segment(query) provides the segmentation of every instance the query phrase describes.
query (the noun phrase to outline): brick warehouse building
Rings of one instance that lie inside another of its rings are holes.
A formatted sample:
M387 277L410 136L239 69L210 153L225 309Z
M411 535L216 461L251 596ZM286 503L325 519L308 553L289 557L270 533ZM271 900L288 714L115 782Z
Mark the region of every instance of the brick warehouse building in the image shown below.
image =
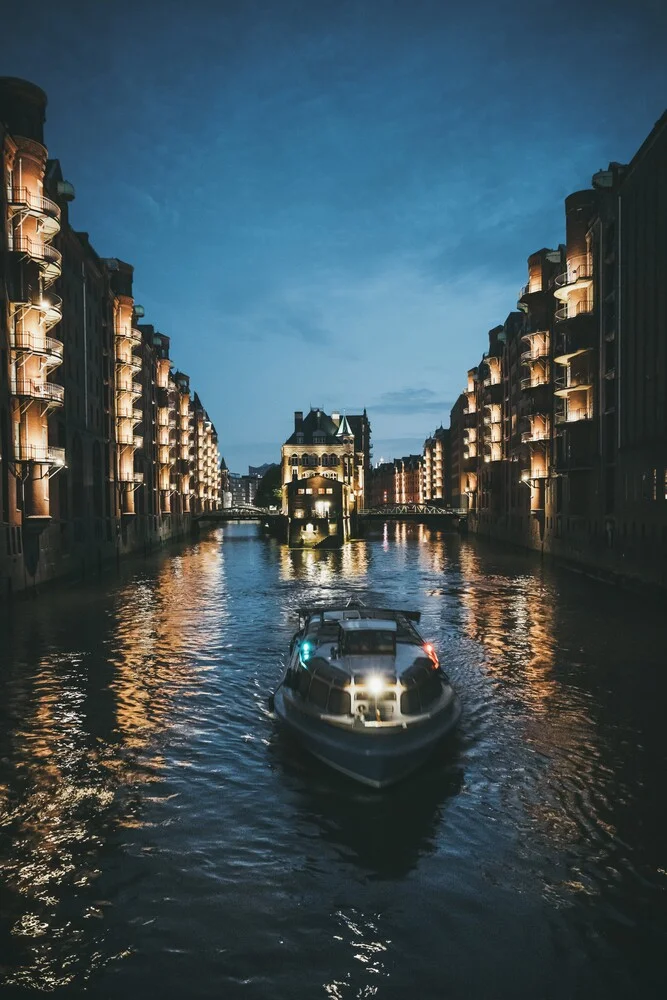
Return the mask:
M667 585L667 285L663 278L667 264L667 114L662 117L628 165L614 163L593 176L591 188L571 194L565 201L565 243L553 251L545 247L528 257L528 281L520 293L518 309L489 334L489 348L478 366L468 372L468 385L452 412L451 426L460 444L452 450L451 488L467 498L472 531L511 540L598 570Z
M187 377L172 372L167 339L137 325L144 312L134 301L132 266L119 260L99 258L87 235L72 228L69 216L74 189L43 145L46 95L30 82L0 77L0 142L2 150L0 289L0 595L61 575L96 568L106 559L181 535L189 526L190 515L219 504L220 466L215 430L199 401L191 402ZM166 437L161 429L160 410L166 415Z

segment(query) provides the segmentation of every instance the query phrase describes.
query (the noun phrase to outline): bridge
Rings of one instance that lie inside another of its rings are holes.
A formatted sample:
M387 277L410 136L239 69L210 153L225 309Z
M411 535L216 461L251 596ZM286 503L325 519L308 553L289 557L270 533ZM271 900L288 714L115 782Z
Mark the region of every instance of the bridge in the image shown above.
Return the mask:
M359 517L363 519L395 519L421 521L436 521L457 526L465 523L467 519L467 511L463 509L442 507L432 503L388 503L364 509L359 512Z
M271 510L250 505L240 505L213 511L204 512L193 517L194 522L205 521L219 522L234 521L261 521L265 523L282 519L284 515L279 511Z

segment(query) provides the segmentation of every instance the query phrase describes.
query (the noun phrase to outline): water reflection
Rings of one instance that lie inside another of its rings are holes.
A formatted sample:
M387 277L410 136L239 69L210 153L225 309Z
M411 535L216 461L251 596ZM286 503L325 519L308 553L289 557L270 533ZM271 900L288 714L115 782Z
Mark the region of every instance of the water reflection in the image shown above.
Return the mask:
M280 577L282 581L304 580L317 587L327 587L341 580L365 580L369 566L369 554L367 546L362 542L352 542L337 550L309 549L291 549L281 545L279 555Z
M663 619L629 597L549 572L536 561L419 525L389 523L339 552L292 552L245 526L228 526L189 546L122 568L118 577L16 606L2 621L4 663L0 683L0 932L6 987L88 989L92 997L207 997L214 981L221 994L309 999L314 996L496 996L501 976L516 996L649 995L667 945L667 872L660 789L666 760L662 721L665 690ZM439 648L464 700L464 716L456 738L407 784L379 793L360 789L308 758L277 730L265 707L300 604L350 595L423 610L424 630Z
M344 862L357 866L370 879L399 880L416 867L422 857L436 848L436 834L442 830L447 801L457 795L463 787L464 773L458 759L458 742L455 736L446 742L429 763L408 782L387 790L379 791L358 786L327 768L317 760L304 755L298 744L282 729L271 745L271 754L293 793L295 811L301 821L317 828L318 836Z
M185 696L195 679L189 665L192 648L202 651L196 607L202 589L223 579L220 545L209 540L187 558L163 562L154 578L137 577L118 589L109 606L103 591L89 595L86 619L70 606L44 604L44 619L39 608L9 629L7 646L16 665L23 665L19 685L6 678L1 723L4 738L0 768L0 814L8 856L2 858L5 882L0 933L5 953L11 955L5 983L48 990L87 978L93 970L127 952L128 945L113 951L102 933L91 932L90 921L102 920L109 905L102 887L105 848L121 828L142 827L142 789L160 780L165 760L158 741L173 721L175 701ZM58 619L57 632L77 642L78 650L34 656L34 625L48 633L60 609L67 617Z

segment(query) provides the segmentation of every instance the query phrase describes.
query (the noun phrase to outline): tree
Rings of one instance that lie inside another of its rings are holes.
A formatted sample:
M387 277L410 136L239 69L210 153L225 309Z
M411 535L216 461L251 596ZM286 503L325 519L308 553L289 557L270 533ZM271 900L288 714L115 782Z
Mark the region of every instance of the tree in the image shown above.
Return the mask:
M266 507L280 505L282 497L281 465L273 465L264 475L259 483L257 491L255 495L255 504L259 507Z

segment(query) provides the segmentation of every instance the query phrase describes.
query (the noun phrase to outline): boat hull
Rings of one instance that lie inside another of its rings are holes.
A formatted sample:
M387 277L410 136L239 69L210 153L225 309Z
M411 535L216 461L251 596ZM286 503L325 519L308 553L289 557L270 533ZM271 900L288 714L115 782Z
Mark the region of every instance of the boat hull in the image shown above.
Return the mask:
M301 710L281 688L274 695L274 709L277 717L298 739L306 750L329 766L357 781L371 787L382 788L402 780L424 764L436 747L457 726L461 712L460 700L455 693L447 705L431 717L419 723L403 727L349 729L333 725Z

